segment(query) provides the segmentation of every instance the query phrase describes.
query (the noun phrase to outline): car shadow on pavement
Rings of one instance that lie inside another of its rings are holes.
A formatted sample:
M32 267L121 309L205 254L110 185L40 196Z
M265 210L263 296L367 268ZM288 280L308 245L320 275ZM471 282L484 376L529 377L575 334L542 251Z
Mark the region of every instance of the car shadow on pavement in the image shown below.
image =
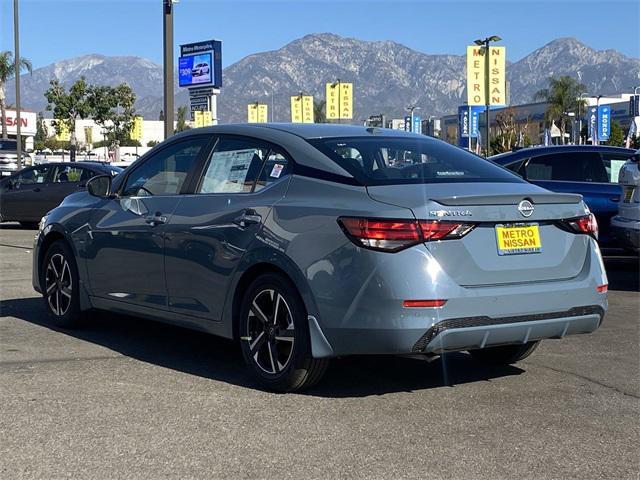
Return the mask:
M610 291L629 291L636 292L640 291L640 259L636 256L605 256L604 261L608 279Z
M235 342L210 335L140 318L110 313L93 313L85 327L75 330L59 329L51 323L41 298L23 298L0 301L0 317L13 317L67 335L108 348L128 357L182 372L250 388L260 388L246 369L240 350ZM314 388L301 393L306 395L337 398L344 397L360 397L397 392L407 392L488 380L495 378L521 374L524 370L511 366L494 368L484 366L472 360L468 354L452 353L430 363L420 359L391 356L364 356L335 359L321 383Z

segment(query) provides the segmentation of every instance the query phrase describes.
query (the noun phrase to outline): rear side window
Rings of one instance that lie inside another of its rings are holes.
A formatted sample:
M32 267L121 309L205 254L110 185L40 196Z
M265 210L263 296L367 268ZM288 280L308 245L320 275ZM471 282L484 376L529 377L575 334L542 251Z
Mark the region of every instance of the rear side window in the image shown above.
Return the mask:
M249 139L222 138L216 146L210 158L199 188L197 192L203 194L214 193L248 193L252 192L256 181L259 176L269 149Z
M350 173L360 183L367 186L382 185L436 183L498 182L518 183L523 182L520 178L492 162L438 140L428 138L388 137L353 137L310 140L310 143Z
M290 163L284 155L276 151L271 150L266 159L264 166L256 183L254 191L258 191L268 186L279 179L284 177L289 174L291 167Z
M609 178L599 154L594 152L572 152L568 153L557 153L538 156L530 159L526 166L526 176L527 180L545 180L568 181L591 182L609 182Z
M619 172L622 166L630 157L630 155L617 154L604 152L602 154L602 158L605 169L607 173L608 181L611 183L618 183Z

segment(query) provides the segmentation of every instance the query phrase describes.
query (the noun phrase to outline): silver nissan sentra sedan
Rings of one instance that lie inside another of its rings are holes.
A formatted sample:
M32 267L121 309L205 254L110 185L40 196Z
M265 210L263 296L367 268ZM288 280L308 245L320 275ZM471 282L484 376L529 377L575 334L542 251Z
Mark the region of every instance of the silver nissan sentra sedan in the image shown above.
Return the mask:
M385 129L335 125L258 124L214 126L177 134L153 149L116 177L98 176L87 183L87 191L71 195L42 219L34 250L33 285L42 295L54 322L61 327L80 326L92 309L138 315L238 340L252 374L268 389L292 392L318 383L332 357L357 354L411 354L435 357L448 351L467 351L480 362L512 363L527 357L542 340L592 332L601 324L607 304L607 278L596 240L598 226L579 195L552 193L529 183L495 164L436 139Z

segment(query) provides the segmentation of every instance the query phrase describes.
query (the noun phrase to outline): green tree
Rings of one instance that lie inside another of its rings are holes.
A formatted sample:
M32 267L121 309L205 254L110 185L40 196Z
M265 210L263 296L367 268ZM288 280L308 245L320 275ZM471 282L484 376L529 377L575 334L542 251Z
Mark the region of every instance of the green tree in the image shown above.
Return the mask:
M164 111L161 109L159 113L159 117L158 119L159 121L163 121L165 120Z
M46 148L45 143L48 137L48 130L44 120L43 112L39 112L37 117L36 128L36 134L34 140L34 146L36 150L41 150Z
M153 140L149 140L151 141L147 142L147 147L153 147L159 144L160 142Z
M90 86L88 94L88 101L94 121L105 130L107 139L112 143L116 143L123 145L129 141L130 132L133 126L135 111L134 105L136 97L130 86L124 83L114 87L106 86Z
M625 143L625 138L624 133L620 125L616 121L612 121L611 126L609 140L605 143L612 146L623 146Z
M185 106L180 106L177 110L177 120L175 132L180 132L186 130L190 128L186 123L187 107Z
M314 101L314 119L315 123L326 123L326 117L325 108L326 102L323 100L319 101Z
M77 119L86 119L91 113L91 109L88 99L88 85L83 77L72 84L68 91L65 88L58 80L50 80L50 87L44 94L48 102L46 109L53 112L54 119L53 124L55 130L58 135L62 133L65 128L70 132L70 143L73 148L77 143L75 129Z
M15 64L13 54L11 51L0 52L0 111L2 127L2 139L8 139L6 120L6 82L15 76ZM24 58L20 58L19 67L21 71L25 70L32 74L32 65L30 61Z
M570 76L562 76L558 78L551 77L548 79L549 87L538 91L534 96L534 100L541 100L547 102L547 109L545 115L546 120L550 125L553 121L557 125L561 133L561 143L565 143L565 134L567 125L568 113L574 112L577 116L579 112L583 112L586 106L586 101L579 98L581 93L585 91L586 87Z

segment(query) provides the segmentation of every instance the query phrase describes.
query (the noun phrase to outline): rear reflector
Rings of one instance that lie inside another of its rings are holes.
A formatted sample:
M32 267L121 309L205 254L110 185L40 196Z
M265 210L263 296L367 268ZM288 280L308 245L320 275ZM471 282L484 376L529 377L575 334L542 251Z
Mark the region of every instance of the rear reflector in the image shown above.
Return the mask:
M348 236L356 245L366 248L383 251L394 252L401 250L422 242L460 238L473 229L475 225L446 221L420 221L405 219L396 220L385 219L350 218L342 217L337 220Z
M431 308L442 307L448 301L443 299L438 299L436 300L407 300L403 301L403 308Z
M596 287L596 291L599 293L606 293L608 290L608 284L604 284Z

